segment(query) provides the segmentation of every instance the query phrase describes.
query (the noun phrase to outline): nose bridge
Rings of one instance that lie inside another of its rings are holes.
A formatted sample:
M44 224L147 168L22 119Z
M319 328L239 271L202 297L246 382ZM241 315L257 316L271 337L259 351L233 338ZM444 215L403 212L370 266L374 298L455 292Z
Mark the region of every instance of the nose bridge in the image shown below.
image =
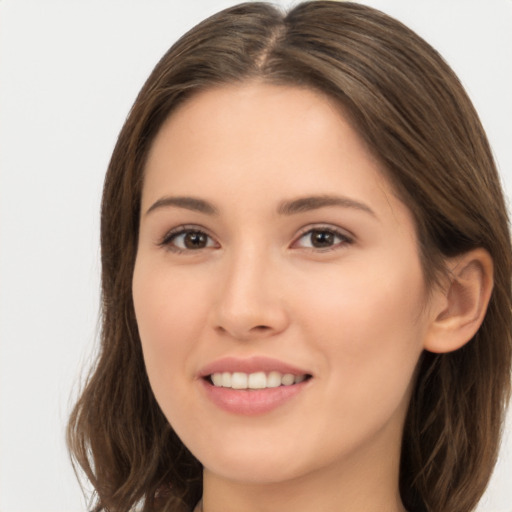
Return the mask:
M240 339L278 332L285 328L287 320L282 298L279 291L278 266L277 260L268 249L254 241L243 244L241 248L231 250L225 259L221 276L222 284L219 288L219 296L216 311L216 327Z

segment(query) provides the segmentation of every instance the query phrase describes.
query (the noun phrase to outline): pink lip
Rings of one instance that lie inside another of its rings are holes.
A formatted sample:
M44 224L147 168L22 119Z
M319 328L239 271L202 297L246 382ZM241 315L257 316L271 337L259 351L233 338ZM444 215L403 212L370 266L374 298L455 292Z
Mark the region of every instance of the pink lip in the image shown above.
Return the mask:
M202 368L199 373L199 377L205 377L215 373L228 372L232 373L234 372L253 373L261 371L266 372L276 371L285 374L302 375L311 374L307 371L293 366L279 360L263 356L256 356L244 359L233 357L226 357L215 361Z
M206 379L200 379L200 383L208 398L218 407L228 412L241 415L249 416L267 413L283 405L288 402L302 391L310 384L310 379L294 385L254 390L237 390L229 388L217 387L213 385Z
M238 390L214 386L206 377L214 373L228 372L232 373L236 372L253 373L262 371L267 373L274 371L284 374L303 375L311 375L309 372L276 359L260 356L245 359L230 357L223 358L206 365L199 373L199 382L208 399L221 409L231 413L249 416L267 413L283 405L299 394L310 385L311 378L294 385L254 390Z

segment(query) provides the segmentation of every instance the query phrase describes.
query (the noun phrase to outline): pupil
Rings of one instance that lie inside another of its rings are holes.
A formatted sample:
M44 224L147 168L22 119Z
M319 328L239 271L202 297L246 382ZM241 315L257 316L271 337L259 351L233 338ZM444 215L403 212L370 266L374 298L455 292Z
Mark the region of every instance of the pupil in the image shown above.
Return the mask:
M206 245L207 239L205 234L200 232L189 232L185 237L185 246L189 249L197 249L204 248Z
M331 246L334 242L334 234L330 232L326 231L313 231L312 236L312 243L314 247L327 247Z

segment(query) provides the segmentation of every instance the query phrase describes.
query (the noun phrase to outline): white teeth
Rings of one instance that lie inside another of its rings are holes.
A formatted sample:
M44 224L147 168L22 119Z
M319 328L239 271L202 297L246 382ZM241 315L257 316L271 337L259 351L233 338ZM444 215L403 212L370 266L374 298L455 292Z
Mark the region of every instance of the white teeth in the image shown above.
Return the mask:
M277 371L273 371L268 374L267 379L267 387L273 388L274 387L279 387L281 384L281 379L282 375L278 372Z
M264 372L256 372L258 373L253 373L249 375L248 382L248 387L251 389L261 389L265 388L267 384L267 380L266 376Z
M232 374L231 383L231 387L234 389L247 389L248 377L248 375L244 373L238 372L236 372Z
M214 385L218 387L222 387L223 385L223 374L219 373L216 373L211 375L212 380Z
M235 389L258 389L273 388L281 386L288 386L302 382L306 379L306 375L281 374L280 372L272 371L267 374L261 371L249 374L239 372L229 373L231 372L215 373L210 376L214 386L219 387L225 387Z
M221 374L222 376L222 384L220 384L224 387L231 387L232 377L231 373L227 372L225 372Z
M284 375L283 376L281 380L282 384L283 385L291 385L294 383L295 377L293 374L286 374Z

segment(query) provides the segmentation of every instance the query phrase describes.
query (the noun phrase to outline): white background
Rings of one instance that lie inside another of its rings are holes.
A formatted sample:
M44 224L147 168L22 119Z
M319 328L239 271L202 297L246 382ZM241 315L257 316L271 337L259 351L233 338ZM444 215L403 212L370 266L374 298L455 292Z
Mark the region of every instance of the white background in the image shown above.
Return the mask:
M97 334L99 274L99 207L103 176L118 133L139 88L158 59L176 38L209 14L236 2L225 0L81 0L0 0L0 512L72 512L86 509L68 459L64 441L64 426L80 377L90 359ZM379 0L366 1L405 22L440 50L461 78L480 113L495 152L509 199L512 193L512 0ZM498 466L479 512L512 512L512 417Z

